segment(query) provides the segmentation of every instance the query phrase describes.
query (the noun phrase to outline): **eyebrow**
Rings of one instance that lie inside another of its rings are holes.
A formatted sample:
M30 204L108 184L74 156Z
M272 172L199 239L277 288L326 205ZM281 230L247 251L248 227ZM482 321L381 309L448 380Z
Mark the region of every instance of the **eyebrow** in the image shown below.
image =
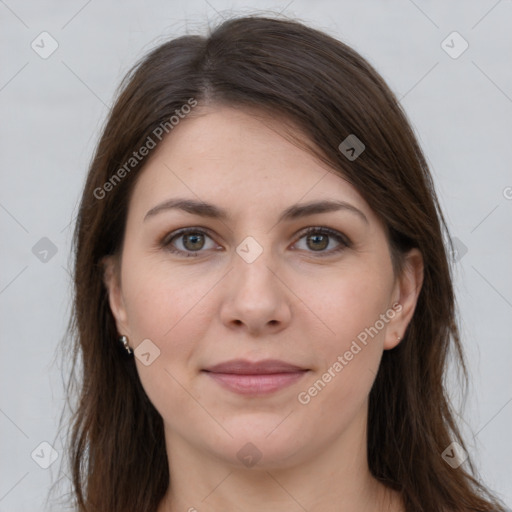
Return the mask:
M227 211L215 205L206 202L183 198L174 198L165 201L149 210L144 217L144 221L153 216L164 211L174 209L178 209L198 216L222 220L225 221L229 219L229 215ZM277 222L293 220L311 215L342 210L354 213L362 219L365 223L369 224L369 221L362 211L351 204L344 201L326 200L312 202L301 204L294 204L283 211Z

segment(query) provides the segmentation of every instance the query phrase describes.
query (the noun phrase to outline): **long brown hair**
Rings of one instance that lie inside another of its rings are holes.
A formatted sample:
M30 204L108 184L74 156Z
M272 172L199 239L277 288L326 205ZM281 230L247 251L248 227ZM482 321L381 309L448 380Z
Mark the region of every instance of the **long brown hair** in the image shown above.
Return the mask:
M455 470L440 455L454 441L465 449L443 382L448 357L451 353L463 374L463 388L468 378L457 327L455 302L450 263L451 243L425 158L398 100L372 66L349 46L296 20L254 15L227 19L206 36L187 35L165 42L145 56L125 77L91 163L78 214L74 239L74 305L69 330L73 340L73 365L68 390L69 401L74 400L69 431L69 459L75 508L80 512L154 512L170 484L162 420L141 386L133 358L125 357L108 303L103 278L102 257L121 251L130 194L146 160L119 174L119 170L156 130L192 98L200 104L223 104L256 109L293 122L307 137L307 149L355 187L386 226L395 271L400 272L403 253L414 246L423 253L424 281L413 317L403 339L395 349L385 351L369 399L368 432L368 465L375 478L401 493L407 511L500 511L504 506L478 481L470 458ZM339 146L349 135L355 135L366 147L357 159L348 159Z

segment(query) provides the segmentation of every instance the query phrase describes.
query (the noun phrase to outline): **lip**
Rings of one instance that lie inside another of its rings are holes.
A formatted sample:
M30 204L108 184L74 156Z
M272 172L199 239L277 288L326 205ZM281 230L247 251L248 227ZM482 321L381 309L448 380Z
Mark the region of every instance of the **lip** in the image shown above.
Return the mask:
M274 374L279 373L289 373L301 371L305 371L307 369L279 360L273 359L269 359L253 362L242 359L234 359L214 365L205 369L205 371L216 373L222 373L246 375Z
M278 360L266 360L255 362L239 359L217 364L208 368L203 370L205 374L214 380L223 387L235 393L254 396L272 393L282 389L300 380L303 375L310 370Z

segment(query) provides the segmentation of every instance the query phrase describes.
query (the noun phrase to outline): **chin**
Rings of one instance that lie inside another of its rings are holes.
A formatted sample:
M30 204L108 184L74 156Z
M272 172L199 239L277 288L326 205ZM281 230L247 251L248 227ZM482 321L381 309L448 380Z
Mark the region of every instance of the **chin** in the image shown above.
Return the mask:
M267 417L258 421L248 422L236 421L232 423L225 422L226 429L233 437L225 435L220 443L216 440L210 443L209 450L215 456L221 458L227 463L239 469L284 469L298 464L302 449L310 443L300 434L300 430L297 426L290 431L291 425L284 422L282 415L271 418Z

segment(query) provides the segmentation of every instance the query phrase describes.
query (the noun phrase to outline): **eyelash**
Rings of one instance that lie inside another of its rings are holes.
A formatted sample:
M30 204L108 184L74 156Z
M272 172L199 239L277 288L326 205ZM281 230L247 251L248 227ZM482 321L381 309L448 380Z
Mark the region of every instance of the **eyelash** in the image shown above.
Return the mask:
M317 252L320 257L326 257L340 252L345 249L349 248L353 245L348 238L337 231L326 227L309 227L300 233L299 240L312 233L326 235L330 236L340 243L339 247L333 250L327 251L307 251L313 253ZM177 238L186 234L202 234L212 238L209 233L209 232L201 228L183 228L166 236L161 240L160 245L171 253L180 255L186 257L197 257L203 250L186 252L172 246L172 241Z

